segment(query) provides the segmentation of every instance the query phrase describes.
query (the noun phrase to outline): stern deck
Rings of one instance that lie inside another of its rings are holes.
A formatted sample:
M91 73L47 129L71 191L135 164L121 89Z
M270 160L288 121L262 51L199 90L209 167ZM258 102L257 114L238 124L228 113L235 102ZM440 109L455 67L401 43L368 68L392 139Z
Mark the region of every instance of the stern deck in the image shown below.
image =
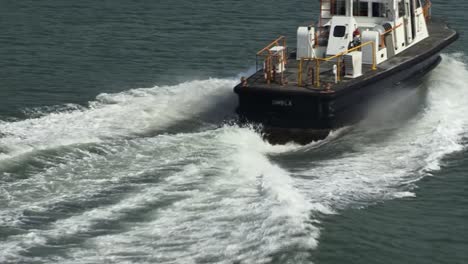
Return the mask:
M332 94L367 81L379 76L385 77L386 73L390 73L393 71L400 71L414 63L428 58L440 52L445 47L456 39L459 35L453 30L449 29L445 23L440 21L432 20L428 23L429 37L400 53L382 63L377 65L377 70L372 70L372 65L362 64L362 76L354 78L341 77L340 83L335 83L333 70L334 61L322 62L320 68L320 86L318 87L312 83L314 81L307 75L303 76L302 86L298 86L299 61L297 60L294 52L289 54L287 61L286 68L281 79L281 73L277 73L273 80L269 84L265 79L263 69L258 70L256 73L247 78L248 87L244 87L239 83L238 89L250 89L257 90L274 91L282 93L286 92L293 93ZM302 67L308 67L307 62Z

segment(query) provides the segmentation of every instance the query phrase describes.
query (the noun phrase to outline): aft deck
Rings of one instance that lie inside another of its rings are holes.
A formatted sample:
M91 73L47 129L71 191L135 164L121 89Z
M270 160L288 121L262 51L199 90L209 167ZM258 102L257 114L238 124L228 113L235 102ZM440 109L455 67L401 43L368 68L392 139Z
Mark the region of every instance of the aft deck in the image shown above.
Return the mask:
M366 64L362 64L362 76L355 78L349 78L342 76L339 82L335 84L335 76L333 72L333 65L337 65L336 60L327 61L320 64L320 85L318 86L314 79L307 71L309 62L305 62L303 65L302 85L300 87L299 74L300 62L296 59L295 52L289 53L286 65L286 70L282 73L278 73L272 74L272 80L268 83L265 79L265 73L263 68L259 70L247 79L247 86L243 87L241 83L238 88L243 89L254 89L258 91L265 89L270 91L300 93L334 93L358 85L363 82L370 81L374 78L379 77L384 78L386 75L396 71L401 71L406 67L410 67L412 64L420 62L440 52L446 46L448 42L452 42L459 36L456 32L448 28L445 22L434 20L428 22L429 37L380 64L378 64L376 70L372 70L372 65Z
M335 82L335 76L333 73L333 67L336 63L335 61L323 62L320 67L320 86L315 86L313 76L304 74L303 79L302 86L299 86L298 80L299 72L299 61L294 58L289 58L283 75L280 73L276 73L269 85L265 80L263 68L259 70L247 79L249 86L261 87L275 89L293 89L308 90L314 92L325 92L328 90L333 90L337 85ZM362 65L362 74L365 75L372 72L372 65ZM354 79L342 76L339 84L345 84ZM312 66L312 62L307 62L302 66L306 68ZM291 55L295 55L294 51Z

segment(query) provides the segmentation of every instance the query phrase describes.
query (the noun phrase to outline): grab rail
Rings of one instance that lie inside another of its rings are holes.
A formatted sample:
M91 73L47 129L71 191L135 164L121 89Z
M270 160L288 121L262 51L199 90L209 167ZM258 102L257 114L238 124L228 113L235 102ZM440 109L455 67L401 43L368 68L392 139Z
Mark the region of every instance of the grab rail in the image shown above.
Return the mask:
M275 40L265 47L259 51L257 52L257 56L261 56L265 51L268 51L268 53L270 49L275 46L281 46L279 45L282 40L283 44L282 46L286 47L286 37L284 36L280 36L279 38Z
M373 61L371 70L377 70L376 59L376 49L374 41L369 41L358 46L343 52L336 55L325 58L301 58L300 60L298 72L298 85L299 87L303 86L303 65L304 61L315 61L315 73L314 84L316 87L320 87L320 66L321 62L327 62L336 58L338 58L337 63L337 71L338 81L341 81L340 75L341 67L341 57L349 53L360 49L366 46L371 45L372 47Z
M383 48L385 48L386 44L385 46L385 35L389 33L394 31L400 27L403 26L403 23L401 23L397 25L388 30L384 31L386 32L381 33L380 38L380 46Z
M265 74L265 80L269 85L275 78L276 73L274 67L276 59L277 63L287 65L287 45L285 36L281 36L275 40L265 47L256 53L256 71L260 70L259 69L259 63L258 61L259 57L264 57L263 63L263 67ZM281 56L276 54L272 54L271 49L276 46L280 46L284 47L283 51ZM285 73L281 72L281 84L284 79L284 74Z

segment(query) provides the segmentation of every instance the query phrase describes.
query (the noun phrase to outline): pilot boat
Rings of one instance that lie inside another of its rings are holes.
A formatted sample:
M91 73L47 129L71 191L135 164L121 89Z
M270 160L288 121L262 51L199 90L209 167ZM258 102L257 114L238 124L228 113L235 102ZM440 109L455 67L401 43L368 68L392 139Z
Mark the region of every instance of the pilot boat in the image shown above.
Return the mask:
M447 26L445 22L433 19L431 15L431 2L418 0L320 0L320 15L317 23L298 27L297 32L296 47L289 48L285 37L279 37L256 54L257 68L256 72L247 78L243 77L234 90L240 100L236 111L242 123L261 124L263 134L271 143L280 144L292 141L304 144L327 137L331 131L353 124L364 118L372 101L382 95L396 90L401 82L421 76L435 68L441 61L440 51L458 39L458 33Z

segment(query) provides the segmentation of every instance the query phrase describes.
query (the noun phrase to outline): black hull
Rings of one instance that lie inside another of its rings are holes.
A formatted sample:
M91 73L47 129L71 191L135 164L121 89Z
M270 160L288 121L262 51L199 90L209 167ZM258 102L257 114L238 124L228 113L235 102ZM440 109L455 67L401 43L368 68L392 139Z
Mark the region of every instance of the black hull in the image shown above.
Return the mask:
M405 88L400 84L408 80L415 81L436 67L441 62L440 51L458 38L457 33L444 27L446 35L436 43L427 41L416 48L410 48L402 53L404 59L389 61L385 67L376 73L356 79L330 92L301 89L285 87L281 88L258 87L252 86L247 87L236 86L235 90L239 98L239 105L237 109L241 122L256 123L262 124L264 137L274 144L282 144L292 141L304 144L327 137L331 131L353 124L363 119L366 115L370 106L379 98Z

